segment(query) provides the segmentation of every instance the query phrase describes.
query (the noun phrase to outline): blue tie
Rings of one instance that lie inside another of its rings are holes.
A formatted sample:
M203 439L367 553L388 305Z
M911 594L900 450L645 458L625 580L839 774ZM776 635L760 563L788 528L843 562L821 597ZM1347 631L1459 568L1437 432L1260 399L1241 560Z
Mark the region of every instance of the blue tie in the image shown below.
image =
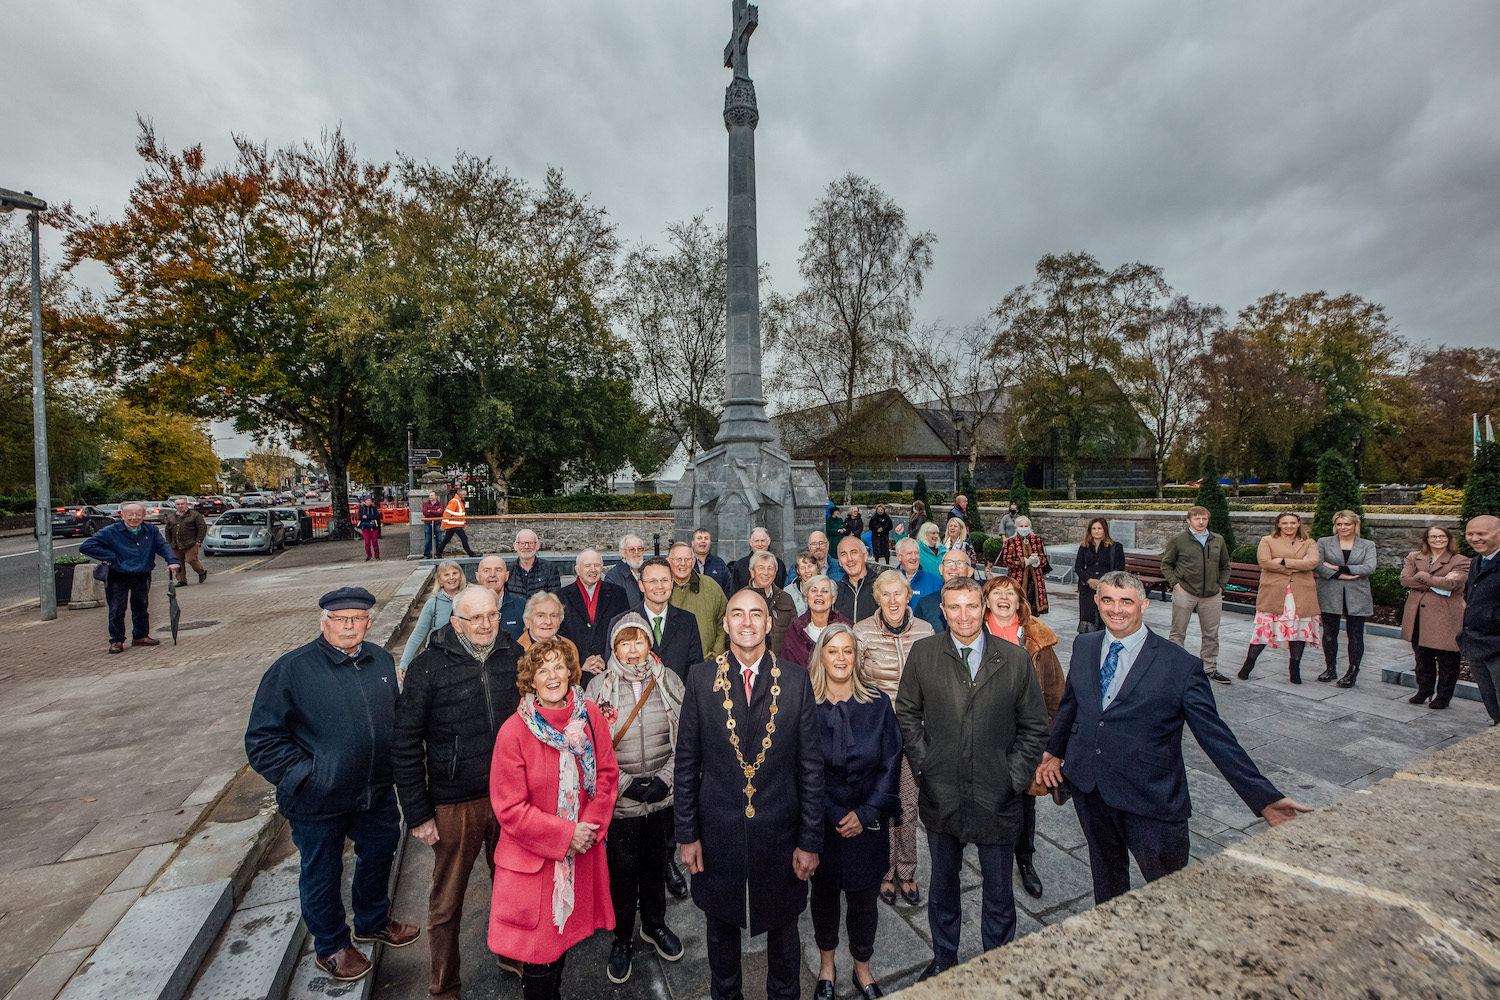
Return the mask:
M1106 696L1119 665L1119 657L1124 647L1122 642L1117 640L1112 642L1108 654L1100 671L1101 696Z

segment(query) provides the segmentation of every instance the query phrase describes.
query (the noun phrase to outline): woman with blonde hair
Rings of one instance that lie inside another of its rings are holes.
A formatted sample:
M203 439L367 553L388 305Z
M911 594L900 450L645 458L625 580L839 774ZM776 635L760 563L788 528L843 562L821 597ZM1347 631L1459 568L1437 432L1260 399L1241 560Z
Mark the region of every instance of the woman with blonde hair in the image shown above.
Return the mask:
M1249 678L1259 655L1267 645L1278 648L1285 644L1289 651L1289 681L1294 684L1301 684L1300 664L1306 645L1321 643L1322 627L1314 572L1319 562L1317 547L1296 513L1284 512L1277 517L1274 533L1261 538L1258 548L1258 560L1261 570L1254 622L1255 629L1245 662L1237 674L1242 681Z
M940 530L935 522L927 521L919 527L915 537L919 545L921 569L939 576L941 562L939 551L941 544Z
M1319 539L1317 545L1316 585L1321 617L1322 641L1326 670L1315 679L1321 682L1333 681L1337 676L1338 637L1342 618L1348 637L1348 671L1337 682L1338 687L1352 687L1358 675L1364 650L1364 624L1374 611L1370 579L1377 566L1377 554L1374 542L1360 537L1360 516L1351 510L1341 510L1333 516L1334 535Z
M453 612L453 600L466 584L465 572L460 564L453 560L443 560L436 568L432 593L424 605L405 646L397 668L398 681L402 680L410 663L426 646L427 640L433 631L448 625Z
M944 537L938 551L940 567L942 558L949 551L957 549L968 554L971 564L975 569L976 578L982 580L984 576L984 566L969 539L970 533L967 525L962 518L953 517L948 520Z
M854 626L854 634L860 649L864 676L894 702L908 655L915 641L935 634L933 626L915 615L910 605L911 586L904 574L896 570L885 570L874 581L872 590L877 606L877 612ZM916 878L918 860L916 838L919 815L917 786L909 765L903 756L898 787L901 811L891 817L889 863L880 890L880 898L889 905L894 905L897 891L912 905L919 905L921 897Z
M847 904L846 921L856 994L864 999L882 995L870 970L878 922L877 891L889 857L888 818L902 810L897 791L904 741L889 697L866 677L855 632L846 624L833 624L825 628L812 652L808 673L815 697L824 764L824 848L811 881L811 913L821 961L816 997L833 997L841 901Z
M1045 623L1034 617L1018 582L1011 577L997 577L985 583L982 594L986 615L986 629L997 638L1022 646L1031 658L1043 694L1049 728L1053 722L1065 690L1065 677L1056 651L1057 637ZM1039 899L1045 888L1034 865L1036 820L1036 797L1028 794L1022 797L1022 827L1014 848L1016 863L1023 887L1029 895Z

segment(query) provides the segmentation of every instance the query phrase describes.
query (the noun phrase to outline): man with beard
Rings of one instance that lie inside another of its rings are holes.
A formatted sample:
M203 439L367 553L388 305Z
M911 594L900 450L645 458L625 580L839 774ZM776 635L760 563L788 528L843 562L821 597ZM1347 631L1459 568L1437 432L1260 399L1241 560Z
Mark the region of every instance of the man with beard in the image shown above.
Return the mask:
M692 878L693 902L704 911L713 1000L735 1000L742 996L741 932L768 933L766 994L769 1000L786 1000L800 996L800 947L796 920L807 904L809 880L823 848L824 764L812 685L807 672L770 653L767 642L771 617L764 597L752 588L731 597L722 621L731 649L689 672L679 728L674 786L676 838Z
M620 587L625 593L628 607L634 607L642 601L642 594L639 583L644 557L644 542L638 535L628 534L620 539L618 551L621 559L604 576L604 581Z

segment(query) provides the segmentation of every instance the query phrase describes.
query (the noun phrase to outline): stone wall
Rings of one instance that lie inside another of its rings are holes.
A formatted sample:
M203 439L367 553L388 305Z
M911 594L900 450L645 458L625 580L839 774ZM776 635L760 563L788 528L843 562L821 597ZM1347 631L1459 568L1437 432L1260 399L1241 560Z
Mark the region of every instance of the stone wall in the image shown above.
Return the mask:
M1285 825L1249 837L1213 857L975 959L902 994L920 1000L1039 996L1060 1000L1106 997L1418 997L1475 998L1500 996L1500 878L1500 729L1492 729L1454 744L1376 784Z
M607 556L617 552L620 537L626 534L636 534L644 540L648 555L652 552L654 534L660 534L664 556L673 536L673 517L668 513L662 515L622 514L586 514L469 516L466 529L471 545L479 553L514 552L514 539L517 532L528 528L536 532L540 540L542 552L576 552L585 548L595 548ZM413 553L420 553L424 547L419 507L416 515L419 522L410 526ZM463 553L456 540L449 543L448 554Z
M1172 536L1185 529L1185 511L1063 510L1033 507L1032 518L1034 529L1049 544L1081 543L1088 522L1097 516L1110 519L1112 535L1130 550L1161 552ZM1458 532L1458 517L1452 516L1402 514L1371 514L1364 519L1372 529L1380 567L1401 567L1407 554L1419 548L1427 527L1437 524ZM1274 530L1276 512L1234 512L1230 515L1238 545L1253 544ZM998 507L980 507L980 516L988 531L997 533L1004 510ZM909 506L888 504L887 509L894 517L898 512L909 516ZM1311 509L1301 512L1305 522L1311 522Z

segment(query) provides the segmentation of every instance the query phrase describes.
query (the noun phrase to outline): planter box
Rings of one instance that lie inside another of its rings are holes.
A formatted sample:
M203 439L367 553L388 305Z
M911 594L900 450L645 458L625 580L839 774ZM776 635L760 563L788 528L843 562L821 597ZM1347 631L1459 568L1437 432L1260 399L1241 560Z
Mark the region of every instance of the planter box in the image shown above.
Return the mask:
M56 602L58 606L64 606L71 602L75 570L79 564L71 563L54 564L54 581L56 593Z

